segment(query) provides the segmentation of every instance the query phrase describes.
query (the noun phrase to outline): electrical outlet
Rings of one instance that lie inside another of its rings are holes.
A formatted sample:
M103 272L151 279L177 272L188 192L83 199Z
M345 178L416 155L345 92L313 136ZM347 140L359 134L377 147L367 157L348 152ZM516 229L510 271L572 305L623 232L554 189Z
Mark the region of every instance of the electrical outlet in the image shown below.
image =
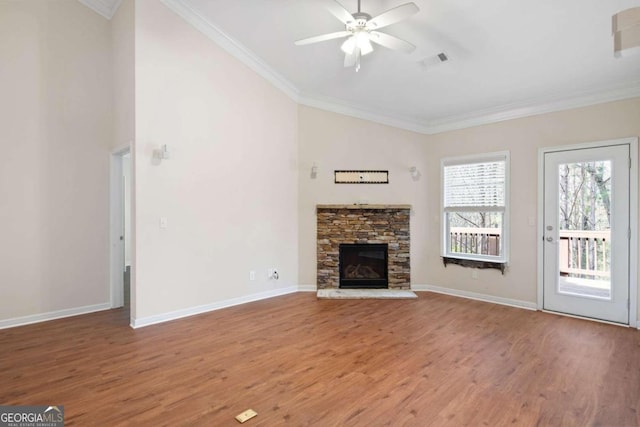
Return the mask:
M249 274L249 280L251 281L255 281L256 279L256 272L254 271L250 271Z
M478 270L475 268L473 268L471 274L472 279L478 279Z
M268 279L276 280L279 278L279 274L277 270L277 269L272 267L268 269Z
M161 229L166 229L168 226L168 222L167 217L160 217L159 221L159 225Z

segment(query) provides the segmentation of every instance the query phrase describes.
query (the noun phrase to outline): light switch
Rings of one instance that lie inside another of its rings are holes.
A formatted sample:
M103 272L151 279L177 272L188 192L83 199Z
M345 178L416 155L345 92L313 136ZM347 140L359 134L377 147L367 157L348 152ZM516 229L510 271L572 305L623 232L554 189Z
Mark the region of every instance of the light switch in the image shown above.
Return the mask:
M161 229L165 229L169 226L168 225L167 217L160 217L160 227Z

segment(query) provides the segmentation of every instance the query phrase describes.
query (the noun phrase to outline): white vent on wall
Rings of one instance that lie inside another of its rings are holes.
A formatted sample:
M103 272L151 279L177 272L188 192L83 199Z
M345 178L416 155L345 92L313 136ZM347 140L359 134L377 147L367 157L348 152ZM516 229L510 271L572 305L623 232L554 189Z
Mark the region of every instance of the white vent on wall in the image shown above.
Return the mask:
M626 56L631 53L636 53L640 52L640 7L634 7L620 12L612 17L612 30L614 41L614 55L617 57Z

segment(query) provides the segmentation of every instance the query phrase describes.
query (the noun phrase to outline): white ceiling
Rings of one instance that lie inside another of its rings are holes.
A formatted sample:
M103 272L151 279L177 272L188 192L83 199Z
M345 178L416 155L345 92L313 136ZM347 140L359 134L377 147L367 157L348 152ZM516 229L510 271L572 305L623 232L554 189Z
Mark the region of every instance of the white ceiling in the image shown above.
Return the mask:
M413 0L421 11L405 21L386 27L383 31L409 41L418 47L412 54L393 51L374 45L375 52L363 57L361 71L343 67L342 40L333 40L306 46L294 46L294 40L344 29L343 25L324 7L322 0L161 0L167 5L224 45L231 52L296 97L299 102L429 133L604 101L640 96L640 54L614 59L611 26L611 16L624 9L640 6L640 0ZM407 0L362 0L362 10L375 16ZM451 60L428 68L419 63L425 58L431 58L444 51ZM357 11L357 0L338 0L349 11Z

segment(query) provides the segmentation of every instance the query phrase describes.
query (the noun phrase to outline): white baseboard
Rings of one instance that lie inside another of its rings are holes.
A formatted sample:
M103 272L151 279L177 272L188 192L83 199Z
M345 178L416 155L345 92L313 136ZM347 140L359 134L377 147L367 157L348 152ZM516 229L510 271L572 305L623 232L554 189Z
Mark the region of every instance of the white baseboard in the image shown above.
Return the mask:
M537 304L533 302L511 299L478 293L429 285L412 285L411 289L414 291L424 291L437 293L466 298L486 302L531 310L537 310Z
M138 328L207 312L255 301L284 295L297 292L317 292L317 287L313 285L300 285L272 290L195 307L132 320L131 327ZM41 322L90 313L111 309L110 303L99 304L26 316L10 319L0 320L0 329L15 327ZM411 286L411 290L418 292L425 291L460 297L531 310L537 310L536 303L499 297L483 294L429 285L421 285L417 284ZM640 330L640 319L635 326Z
M429 285L412 285L411 289L418 292L422 291L431 292L460 297L487 302L535 311L539 310L539 309L536 303L499 297L483 294L460 290ZM591 319L578 316L573 316L561 313L552 312L555 314L564 315L581 319L592 320L604 323L610 323L619 326L619 324ZM640 320L638 320L635 327L640 331Z
M74 316L96 312L111 309L111 303L104 303L93 305L61 310L37 314L2 320L0 320L0 329L10 328L20 326L47 321Z
M174 311L132 320L130 326L134 329L174 320L208 312L251 302L298 292L299 290L298 286L292 286L285 288L281 288L262 292L203 305Z

